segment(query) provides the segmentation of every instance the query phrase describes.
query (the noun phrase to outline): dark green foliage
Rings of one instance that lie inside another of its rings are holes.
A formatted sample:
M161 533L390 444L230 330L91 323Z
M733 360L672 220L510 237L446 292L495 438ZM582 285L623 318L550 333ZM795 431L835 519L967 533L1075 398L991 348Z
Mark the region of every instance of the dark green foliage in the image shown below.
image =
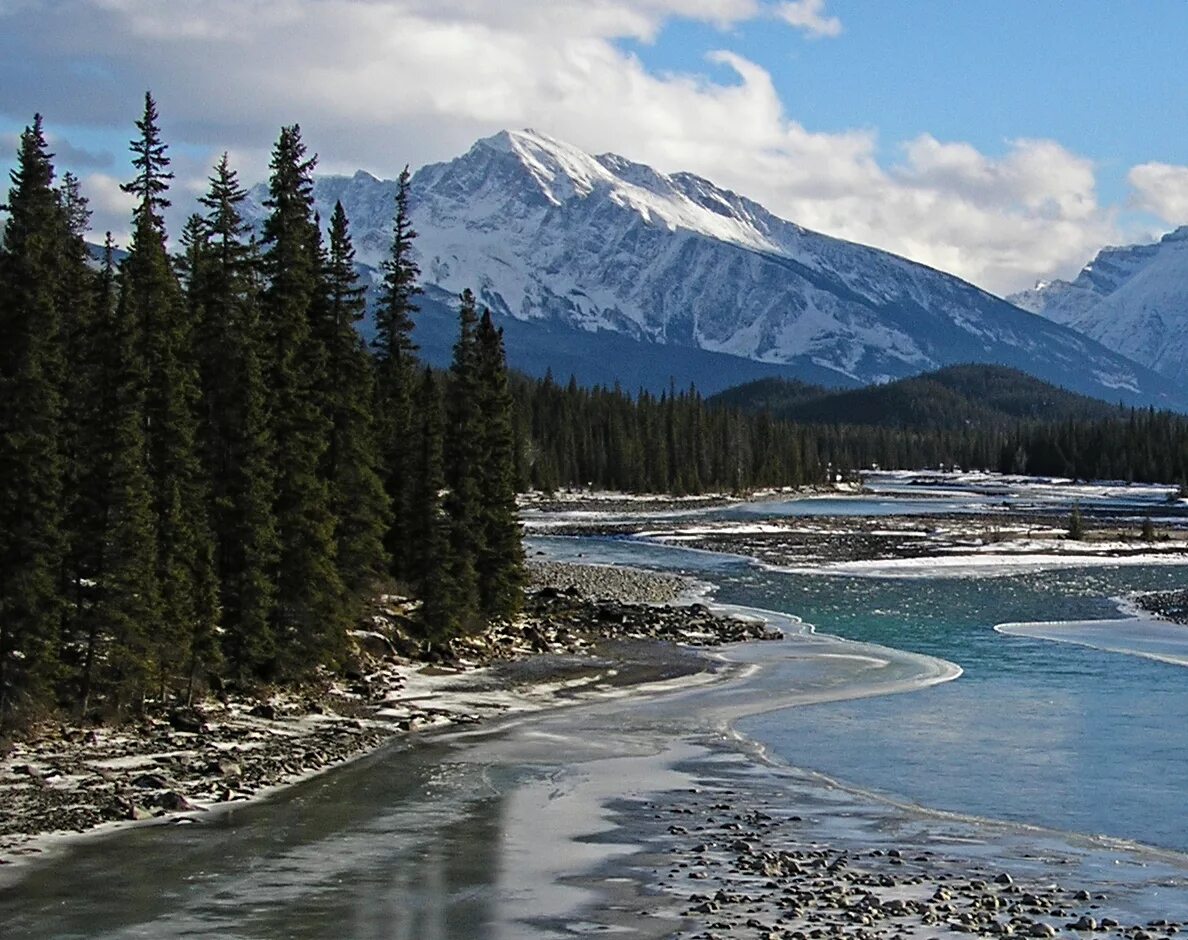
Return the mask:
M89 586L94 584L94 575L102 548L99 508L107 500L103 485L97 478L97 456L107 444L95 435L102 405L97 355L101 345L96 300L102 285L88 266L89 254L84 238L91 215L75 179L69 173L63 178L62 195L70 236L59 270L60 299L63 357L68 367L63 370L60 386L63 398L62 449L64 472L65 551L62 590L67 604L61 647L65 667L77 679L91 641L91 618L87 617ZM111 266L106 265L107 296L110 300Z
M523 427L518 436L528 444L517 451L518 477L545 491L561 486L594 486L634 492L696 493L708 488L741 492L761 486L794 485L823 479L825 462L818 458L819 436L816 430L771 419L767 414L751 415L708 407L695 390L669 393L657 397L645 392L634 398L618 389L581 389L572 381L563 389L548 376L536 383L518 376L512 380L515 421Z
M1070 515L1067 530L1067 535L1070 540L1082 540L1085 535L1084 521L1078 505L1074 505Z
M347 625L346 592L336 564L335 519L332 513L330 487L322 471L331 425L320 394L325 387L326 348L313 331L314 303L320 303L322 258L319 233L312 209L312 173L315 161L308 159L298 126L283 128L273 152L267 205L271 211L264 225L263 270L266 284L262 300L265 341L266 382L275 443L276 495L274 506L279 544L276 605L274 615L277 650L276 674L286 676L305 675L319 664L336 662L343 652Z
M146 456L144 404L145 373L140 357L140 326L117 299L113 249L109 236L96 302L96 323L93 368L87 379L96 401L93 430L80 447L89 466L84 514L76 534L98 546L89 575L93 587L81 615L88 628L81 666L79 704L85 713L95 690L104 694L117 712L141 706L152 674L150 638L160 621L154 514Z
M331 220L329 254L324 274L325 292L319 326L326 349L326 372L322 397L331 425L324 471L331 488L331 507L337 522L335 537L339 572L356 608L373 593L389 568L383 540L390 526L389 499L378 467L379 457L373 417L374 389L372 362L355 327L364 315L364 292L357 279L354 254L344 210L338 202Z
M1113 479L1134 482L1180 483L1188 474L1188 418L1167 412L1143 410L1129 412L1116 418L1090 421L1070 421L1053 424L1034 423L1021 427L1007 437L1002 446L1000 468L1010 472L1025 472L1035 475L1059 475L1082 479Z
M502 332L494 326L490 312L484 310L477 331L477 400L480 419L477 464L482 470L477 476L478 523L481 535L475 563L480 611L489 619L508 619L519 611L525 578L521 532L516 505L516 456L511 394L509 386Z
M146 94L144 115L137 125L139 136L131 142L137 176L123 189L136 197L132 243L120 271L120 315L136 324L140 340L139 357L144 365L144 408L145 442L155 524L156 572L160 601L160 622L152 631L152 662L161 696L181 677L189 687L193 678L214 656L218 610L212 539L206 511L206 484L197 452L198 379L190 314L166 250L162 209L169 205L164 195L172 178L152 96Z
M39 117L21 134L17 168L12 172L0 265L0 441L0 728L51 704L63 607L60 589L64 542L61 526L64 508L62 448L62 318L56 278L71 233L57 193L53 189L54 172Z
M1154 524L1150 514L1146 514L1143 520L1140 537L1145 541L1150 542L1154 541L1156 537L1156 532Z
M415 399L418 422L408 525L410 539L418 550L410 556L410 578L421 601L418 620L423 637L430 641L443 640L454 634L459 626L459 589L454 577L451 543L454 525L447 512L444 496L446 484L443 449L444 422L440 392L432 372L426 368Z
M955 431L974 426L984 431L1012 429L1018 422L1034 420L1100 419L1119 415L1119 407L1055 387L1012 368L987 365L951 366L938 371L877 386L839 392L788 380L764 379L721 392L710 399L710 404L755 412L766 411L781 419L817 424L847 424L931 432Z
M260 320L258 258L239 212L245 194L224 153L210 180L210 188L200 202L206 208L201 243L190 273L189 296L198 336L196 345L202 390L199 431L203 460L211 486L210 503L215 542L215 556L223 615L223 652L232 671L243 678L262 675L277 658L272 616L276 595L277 532L272 506L274 478L272 459L274 448L268 417L262 364L263 342Z
M447 490L446 510L451 522L451 575L459 600L457 619L463 630L477 629L480 610L476 566L484 549L479 486L479 478L486 468L482 467L482 415L480 411L480 366L477 332L478 316L474 295L467 289L461 294L459 313L459 335L450 369L445 413L446 425L444 440L445 469Z
M418 376L411 331L418 272L411 253L407 172L402 176L382 301L380 342L373 357L356 332L365 307L345 213L336 206L326 248L312 210L312 169L298 127L283 128L274 152L262 252L249 236L239 210L246 195L224 155L182 233L178 257L167 255L164 216L171 173L154 101L148 94L132 148L135 178L123 188L136 198L131 244L118 269L109 235L99 271L88 266L86 201L69 175L56 190L39 118L23 137L0 257L0 580L0 720L6 727L67 703L87 714L125 715L195 694L207 678L245 682L301 680L344 659L350 629L395 568L415 589L423 638L434 645L519 610L523 555L514 501L530 431L513 414L501 334L465 294L455 364L447 377ZM384 539L399 546L401 563L390 567Z
M399 179L396 200L392 248L383 266L384 278L376 311L376 337L374 344L376 375L376 431L383 466L384 484L393 512L385 543L390 558L392 574L399 580L409 576L412 544L404 521L410 512L410 489L412 482L409 467L414 436L414 425L411 406L417 369L415 355L416 347L412 341L413 317L418 310L414 300L421 290L418 284L419 269L413 257L413 244L416 237L409 215L409 172L406 166Z

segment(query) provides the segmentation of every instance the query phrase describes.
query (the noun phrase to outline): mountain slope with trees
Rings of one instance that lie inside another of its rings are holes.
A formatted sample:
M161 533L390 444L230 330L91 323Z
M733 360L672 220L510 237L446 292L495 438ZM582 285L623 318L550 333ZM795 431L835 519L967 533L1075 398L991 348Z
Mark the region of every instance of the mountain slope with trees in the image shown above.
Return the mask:
M923 430L957 430L970 427L986 430L1008 428L1022 422L1050 422L1117 417L1124 413L1122 407L1062 389L1008 367L971 364L954 366L895 382L840 392L791 381L775 379L749 383L710 397L709 404L752 412L765 411L780 419L817 424L845 424Z

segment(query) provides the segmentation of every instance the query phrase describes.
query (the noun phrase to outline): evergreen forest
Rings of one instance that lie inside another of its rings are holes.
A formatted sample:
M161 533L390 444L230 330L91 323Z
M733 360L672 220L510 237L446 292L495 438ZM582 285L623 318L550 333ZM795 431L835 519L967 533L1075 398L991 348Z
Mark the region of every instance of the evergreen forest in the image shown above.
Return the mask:
M257 239L244 224L239 207L247 194L225 155L213 169L198 208L172 243L164 225L172 174L154 100L149 94L130 146L131 238L118 262L110 234L97 266L87 243L89 208L74 176L57 177L40 115L22 133L6 204L0 271L0 726L7 731L59 712L117 720L141 713L148 704L184 701L212 686L294 683L342 665L355 629L377 595L392 592L415 597L420 638L430 644L515 615L521 603L523 556L515 504L514 422L502 335L468 291L460 299L454 361L447 373L423 369L410 338L419 290L404 174L393 208L392 246L379 290L376 340L365 346L357 328L365 307L346 215L338 205L326 229L312 211L313 167L297 125L282 128L271 155L267 218Z
M395 593L414 599L419 640L432 645L517 615L526 581L516 491L584 487L683 494L821 483L875 468L947 468L1185 484L1188 479L1188 418L1166 412L1123 410L990 367L965 367L881 388L834 394L797 383L760 382L705 400L692 388L652 395L508 373L501 330L468 290L459 297L452 364L436 371L421 363L413 338L420 290L406 169L392 207L391 247L378 286L361 283L343 206L324 221L313 211L314 168L298 125L282 127L271 156L266 220L253 232L239 211L247 194L226 155L212 168L206 192L175 239L165 229L172 173L153 97L147 94L130 146L131 238L120 252L109 234L96 262L88 237L90 212L77 178L56 174L40 115L22 133L6 203L0 255L0 729L7 731L58 713L120 721L152 705L187 701L211 688L296 684L342 666L376 596ZM359 325L370 315L375 338L365 343Z
M596 487L693 495L711 490L743 493L761 487L815 484L853 478L870 469L962 469L1091 480L1184 484L1188 477L1188 417L1165 411L1126 409L1076 395L994 365L948 369L970 387L970 396L942 396L934 392L952 376L914 378L891 386L839 393L797 383L761 381L704 399L693 390L631 396L619 389L560 387L549 376L537 381L513 376L518 447L517 474L520 488ZM1047 403L1041 409L1019 389Z

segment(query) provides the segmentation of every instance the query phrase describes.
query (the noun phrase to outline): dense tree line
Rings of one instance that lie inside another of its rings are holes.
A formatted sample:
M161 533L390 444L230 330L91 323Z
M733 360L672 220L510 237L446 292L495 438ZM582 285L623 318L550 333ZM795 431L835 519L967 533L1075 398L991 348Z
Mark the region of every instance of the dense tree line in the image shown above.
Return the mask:
M580 388L573 380L563 387L547 376L541 381L519 378L515 384L519 479L521 488L606 487L635 492L701 493L708 490L742 492L762 487L821 483L876 466L886 468L917 468L947 466L997 468L1007 433L974 429L921 431L842 424L810 424L777 419L765 411L746 411L709 404L694 390L632 396L620 389Z
M635 492L699 493L709 489L740 491L766 485L795 485L823 479L825 463L818 454L816 436L804 428L768 417L709 407L695 390L633 396L617 388L580 388L574 380L561 387L548 375L540 382L518 377L514 385L520 487L550 490L562 486L599 486Z
M548 376L537 381L518 376L514 383L518 480L521 488L606 487L628 491L694 494L709 490L745 491L765 486L806 484L847 477L868 469L963 468L1045 476L1183 484L1188 478L1188 418L1168 412L1126 410L1102 403L1094 409L1076 408L1099 416L1056 420L990 421L966 425L943 419L922 427L800 422L773 417L765 408L743 410L703 399L693 390L631 396L620 389L580 388L572 380L564 387Z
M1188 418L1179 414L1149 410L1132 410L1127 415L1108 420L1086 421L1067 421L1049 425L1034 425L1018 429L1003 442L998 469L1004 472L1067 476L1079 479L1110 479L1137 482L1188 483Z
M122 717L157 702L187 699L203 684L292 682L343 664L351 631L377 593L399 590L420 600L417 628L431 642L516 614L521 601L522 552L515 510L515 429L501 333L465 293L454 362L447 375L424 372L411 339L418 289L405 173L394 208L394 238L380 293L377 342L368 349L356 328L365 311L346 214L336 206L325 238L313 208L313 168L297 125L283 128L272 154L267 217L258 241L240 216L246 193L224 155L170 256L164 217L172 174L153 99L148 95L132 146L134 177L123 187L136 201L127 253L118 263L110 235L97 270L85 241L90 215L75 178L56 179L40 116L21 135L0 249L0 727L64 709Z

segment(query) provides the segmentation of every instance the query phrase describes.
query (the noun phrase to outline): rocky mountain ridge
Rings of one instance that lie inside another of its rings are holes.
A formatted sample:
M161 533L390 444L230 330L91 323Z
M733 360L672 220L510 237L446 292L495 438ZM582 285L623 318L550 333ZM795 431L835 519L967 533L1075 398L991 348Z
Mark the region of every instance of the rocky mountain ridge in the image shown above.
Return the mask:
M1071 328L1179 383L1188 377L1188 225L1165 235L1156 243L1104 248L1072 281L1054 280L1007 298L1014 304Z
M551 350L569 343L596 359L603 337L626 339L660 372L694 353L714 354L820 383L847 386L883 382L956 363L990 362L1019 368L1050 382L1113 401L1174 406L1183 404L1178 388L1075 332L1031 314L950 275L879 250L825 236L780 218L757 203L690 173L665 174L613 154L594 156L534 131L503 132L479 141L458 159L421 168L412 179L411 203L422 272L430 297L447 298L468 286L496 313L520 328L508 338L513 360L521 368L543 373ZM324 220L337 199L346 207L361 262L375 267L387 251L395 183L360 172L348 177L320 177L314 194ZM715 368L703 365L680 372L683 379L712 388ZM263 217L263 191L257 187L248 214Z

